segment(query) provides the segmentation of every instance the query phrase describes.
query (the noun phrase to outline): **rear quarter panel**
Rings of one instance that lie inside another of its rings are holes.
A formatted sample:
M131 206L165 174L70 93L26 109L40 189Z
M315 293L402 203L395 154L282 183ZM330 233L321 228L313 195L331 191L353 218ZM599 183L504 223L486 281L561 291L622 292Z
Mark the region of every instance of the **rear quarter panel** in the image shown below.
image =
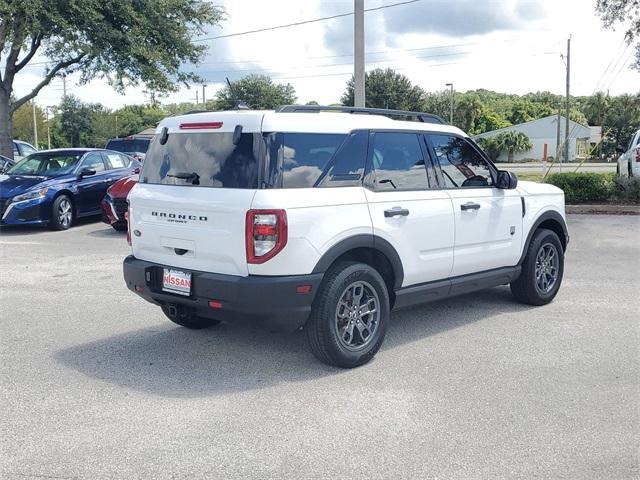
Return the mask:
M339 187L337 188L313 188L262 190L257 191L252 204L252 209L286 209L288 224L288 241L283 250L273 258L263 264L249 265L249 275L294 275L311 273L320 259L330 248L346 238L361 234L372 235L373 231L363 187Z

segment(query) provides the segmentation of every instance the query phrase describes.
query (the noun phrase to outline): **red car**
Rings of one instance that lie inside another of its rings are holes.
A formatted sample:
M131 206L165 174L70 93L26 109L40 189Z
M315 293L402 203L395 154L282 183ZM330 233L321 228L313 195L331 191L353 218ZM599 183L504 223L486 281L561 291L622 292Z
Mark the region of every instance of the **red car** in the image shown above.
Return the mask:
M102 207L102 218L105 223L110 224L116 231L127 231L127 222L125 218L125 214L128 209L128 204L127 197L129 193L138 181L139 175L135 174L121 179L116 182L108 189L106 194L101 203Z

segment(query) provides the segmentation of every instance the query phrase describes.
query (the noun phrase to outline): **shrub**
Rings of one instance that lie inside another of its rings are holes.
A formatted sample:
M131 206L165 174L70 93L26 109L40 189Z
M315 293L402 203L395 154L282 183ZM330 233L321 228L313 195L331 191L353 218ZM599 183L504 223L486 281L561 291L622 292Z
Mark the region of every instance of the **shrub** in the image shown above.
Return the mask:
M636 203L640 203L640 177L615 177L613 184L613 197L618 200Z
M564 190L566 203L570 204L596 202L603 202L609 200L614 192L614 174L590 173L555 173L547 176L545 182L556 186Z

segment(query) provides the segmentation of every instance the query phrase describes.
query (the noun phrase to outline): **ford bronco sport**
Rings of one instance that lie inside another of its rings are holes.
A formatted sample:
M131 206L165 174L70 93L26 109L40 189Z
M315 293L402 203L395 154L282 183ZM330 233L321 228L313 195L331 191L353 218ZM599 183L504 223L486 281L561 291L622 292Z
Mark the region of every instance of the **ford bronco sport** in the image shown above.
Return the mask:
M249 321L273 330L304 329L312 352L323 362L348 369L368 362L381 347L389 322L390 310L509 283L517 301L540 306L554 299L563 278L564 254L569 238L565 221L563 192L552 185L518 181L513 173L499 170L464 132L429 114L371 109L288 106L275 111L244 110L200 113L163 119L147 153L139 182L129 195L129 237L133 253L123 261L126 286L149 302L159 305L170 321L194 330L224 322Z

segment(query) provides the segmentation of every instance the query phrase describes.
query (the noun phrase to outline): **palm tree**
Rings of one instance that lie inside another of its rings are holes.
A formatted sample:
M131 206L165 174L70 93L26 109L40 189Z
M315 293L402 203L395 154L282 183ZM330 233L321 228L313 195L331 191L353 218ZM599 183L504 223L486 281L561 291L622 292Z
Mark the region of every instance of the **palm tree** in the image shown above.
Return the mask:
M514 154L528 151L533 147L527 135L521 132L513 131L508 131L496 135L495 140L496 143L502 152L507 151L508 153L508 162L513 162Z

